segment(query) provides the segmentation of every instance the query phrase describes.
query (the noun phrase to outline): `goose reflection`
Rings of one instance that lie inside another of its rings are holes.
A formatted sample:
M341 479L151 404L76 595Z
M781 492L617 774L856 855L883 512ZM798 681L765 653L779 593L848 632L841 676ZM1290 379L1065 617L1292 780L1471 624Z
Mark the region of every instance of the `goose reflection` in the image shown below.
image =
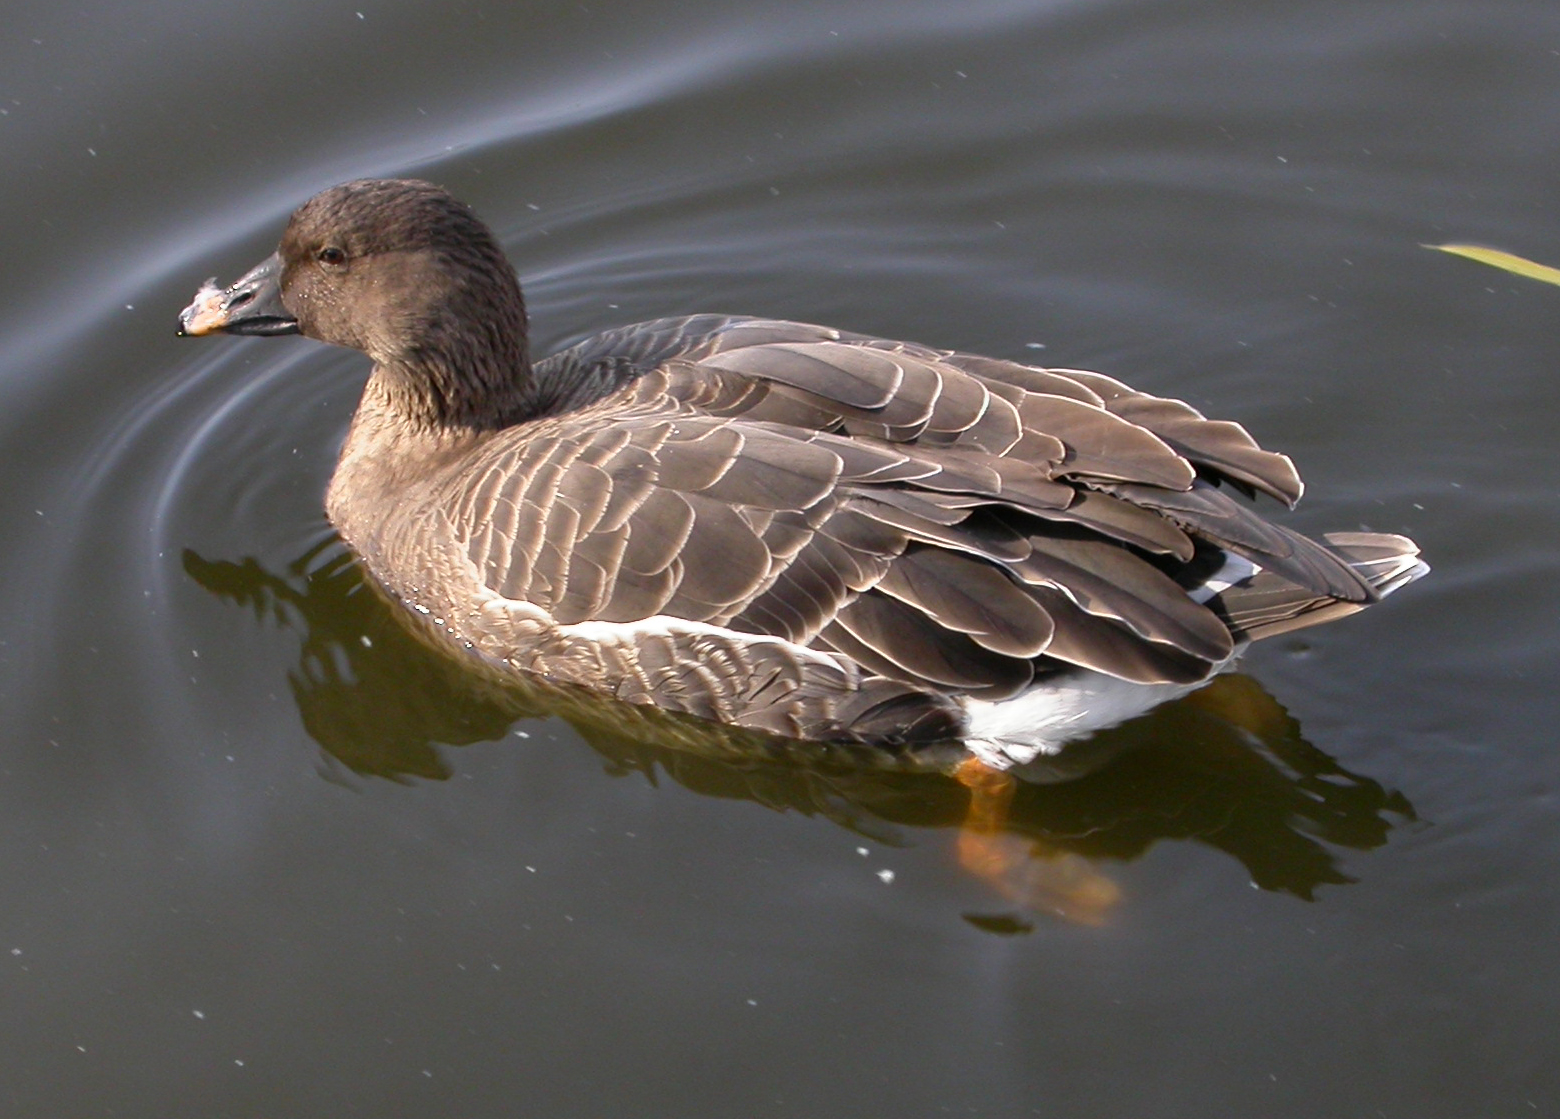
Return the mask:
M967 787L950 774L960 751L950 749L944 768L911 769L868 750L775 739L541 682L492 677L420 640L408 613L387 604L336 537L329 534L277 573L251 557L235 562L184 552L184 570L203 588L301 636L300 658L287 677L305 728L321 747L355 773L399 780L442 780L452 774L442 748L501 739L522 719L561 717L619 774L665 775L691 790L822 817L881 842L895 843L894 827L957 829L960 859L1024 909L1048 910L1080 922L1100 923L1120 894L1099 864L1136 858L1159 840L1196 840L1238 859L1256 886L1310 900L1320 886L1353 882L1338 864L1340 849L1367 850L1383 845L1393 827L1416 819L1405 796L1346 769L1302 737L1298 723L1248 675L1225 673L1200 691L1096 737L1068 754L1070 769L1036 773L998 790ZM970 916L971 924L996 934L1030 929L1023 916Z

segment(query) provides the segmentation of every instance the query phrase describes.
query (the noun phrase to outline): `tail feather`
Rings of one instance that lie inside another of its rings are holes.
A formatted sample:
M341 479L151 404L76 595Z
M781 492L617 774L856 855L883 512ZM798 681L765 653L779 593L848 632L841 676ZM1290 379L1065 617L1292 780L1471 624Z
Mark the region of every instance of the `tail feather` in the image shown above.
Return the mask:
M1325 533L1324 538L1330 548L1348 562L1380 595L1385 596L1428 573L1431 568L1420 558L1418 546L1407 537L1394 534L1354 532Z
M1345 601L1311 591L1269 571L1260 571L1213 597L1208 604L1220 613L1238 639L1251 640L1265 638L1340 618L1364 608L1368 603ZM1405 536L1377 533L1349 532L1325 534L1326 546L1343 561L1380 596L1385 596L1426 574L1430 567L1420 559L1418 547Z

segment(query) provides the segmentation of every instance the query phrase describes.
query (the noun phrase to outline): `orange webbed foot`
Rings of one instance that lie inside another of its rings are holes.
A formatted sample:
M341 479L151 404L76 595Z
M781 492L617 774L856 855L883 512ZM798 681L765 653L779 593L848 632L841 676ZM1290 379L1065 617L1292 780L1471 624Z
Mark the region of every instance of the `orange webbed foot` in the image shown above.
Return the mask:
M970 757L958 765L953 776L970 790L970 803L957 842L960 865L1026 909L1050 911L1078 924L1101 925L1120 898L1120 887L1077 853L1049 849L1042 841L1025 840L1004 830L1018 782L1011 774Z

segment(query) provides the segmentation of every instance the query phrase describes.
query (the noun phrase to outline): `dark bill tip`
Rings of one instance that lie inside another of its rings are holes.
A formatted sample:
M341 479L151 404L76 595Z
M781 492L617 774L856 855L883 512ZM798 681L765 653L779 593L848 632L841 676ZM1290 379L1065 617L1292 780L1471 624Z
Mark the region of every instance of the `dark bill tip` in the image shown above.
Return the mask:
M213 277L205 282L190 305L180 313L177 332L179 336L202 336L220 332L241 335L268 336L299 333L298 323L282 305L280 284L281 260L274 254L229 287L219 289Z

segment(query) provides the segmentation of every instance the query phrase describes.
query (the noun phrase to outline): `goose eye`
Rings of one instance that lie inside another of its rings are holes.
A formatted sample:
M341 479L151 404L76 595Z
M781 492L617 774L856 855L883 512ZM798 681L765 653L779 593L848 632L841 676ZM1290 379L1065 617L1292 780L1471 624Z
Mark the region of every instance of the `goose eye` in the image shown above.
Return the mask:
M337 266L345 263L346 254L340 247L328 246L318 251L317 258L322 264Z

